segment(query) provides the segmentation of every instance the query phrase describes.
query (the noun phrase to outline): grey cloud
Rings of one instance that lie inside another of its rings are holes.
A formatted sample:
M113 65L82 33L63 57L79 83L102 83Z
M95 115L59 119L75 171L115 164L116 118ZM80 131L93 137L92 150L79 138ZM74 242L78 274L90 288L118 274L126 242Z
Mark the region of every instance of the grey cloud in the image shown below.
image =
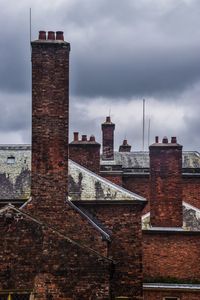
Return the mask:
M30 94L11 95L4 93L5 94L0 94L0 104L1 108L0 119L0 132L6 132L8 133L13 131L17 132L18 131L30 130L31 118L31 107Z
M103 60L96 55L93 58L90 54L87 60L87 53L85 59L79 61L79 71L75 76L74 74L76 85L73 92L76 94L90 97L99 96L116 97L116 98L124 96L126 98L130 97L134 95L141 96L147 96L178 93L187 88L200 79L200 56L197 55L200 49L198 48L189 51L180 49L170 49L167 52L164 48L160 53L158 49L148 49L147 54L142 51L139 53L134 53L132 57L127 55L118 49L115 51L114 55L116 59L109 62Z
M65 2L52 6L47 2L42 5L37 1L22 2L16 13L14 9L6 9L0 23L6 25L1 27L1 55L0 86L1 90L21 92L30 89L30 61L28 12L28 7L32 5L33 17L33 34L37 39L37 32L40 23L40 29L51 29L54 25L56 30L58 26L65 31L72 44L72 66L71 90L73 94L91 97L97 96L118 97L124 95L125 98L134 95L143 95L179 91L197 80L200 76L198 69L200 41L196 28L200 25L198 13L200 6L199 2L193 0L189 6L183 0L177 0L164 6L157 1L108 1L74 0Z
M173 1L177 5L172 5L170 10L162 10L159 5L155 5L156 1L142 1L142 5L136 5L137 1L128 1L128 5L115 5L111 0L111 6L107 5L102 0L103 5L109 9L102 15L102 8L98 11L91 9L93 16L86 11L87 5L80 5L80 11L83 15L77 21L76 26L80 31L87 41L78 41L78 43L73 45L73 35L72 38L72 70L73 79L72 94L81 95L91 97L97 96L118 97L124 96L124 98L132 96L161 95L179 93L193 84L200 78L200 72L198 66L200 61L199 57L200 39L197 29L199 22L198 12L200 8L199 2L192 2L188 5L182 1ZM99 9L99 6L90 3L93 9L95 7ZM81 24L83 18L84 24L82 29ZM72 17L76 14L72 12ZM90 23L92 17L92 23Z
M30 47L29 38L28 15L28 10L26 9L18 11L12 11L12 7L7 6L7 9L1 7L0 33L1 37L0 42L0 63L0 91L12 93L13 92L22 93L26 91L30 90L31 75L30 70Z
M72 46L70 69L71 99L77 97L81 103L87 105L87 99L96 99L103 96L111 106L120 101L124 101L124 105L132 98L136 99L153 96L165 103L173 101L179 105L187 105L188 101L193 101L193 110L199 111L197 94L185 95L183 100L182 93L192 88L200 79L200 35L198 29L200 25L199 15L200 9L200 1L191 1L175 0L171 1L149 0L129 0L125 1L115 0L83 0L56 1L54 5L48 1L33 0L23 1L16 5L16 1L11 1L2 5L1 9L0 32L1 36L0 45L0 101L2 109L0 115L0 131L9 133L18 131L25 142L30 140L30 99L28 93L31 89L31 82L29 35L29 7L32 7L32 23L33 39L37 39L38 30L64 30L66 39L70 41ZM95 115L88 117L83 107L79 109L71 102L71 131L76 130L89 134L94 133L99 141L101 141L100 118ZM125 128L116 128L116 145L120 144L125 135L137 150L141 144L141 123L137 122ZM198 145L196 137L199 125L197 117L186 115L185 123L188 129L183 128L178 134L183 137L183 143ZM163 128L157 133L168 132L167 120L163 120ZM183 101L181 104L180 97Z

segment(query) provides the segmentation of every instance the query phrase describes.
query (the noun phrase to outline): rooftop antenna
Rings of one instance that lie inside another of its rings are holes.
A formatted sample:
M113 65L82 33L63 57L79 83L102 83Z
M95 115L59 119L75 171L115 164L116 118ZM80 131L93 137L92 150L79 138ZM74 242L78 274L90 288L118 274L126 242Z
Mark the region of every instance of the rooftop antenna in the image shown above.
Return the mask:
M143 99L143 121L142 136L142 149L144 153L144 145L145 131L145 99Z
M111 115L111 108L109 108L109 118Z
M151 118L149 118L148 123L148 147L150 144L150 136L151 122Z
M31 47L32 33L32 16L31 7L29 10L29 30L30 38L29 36L30 40L30 49L31 51Z

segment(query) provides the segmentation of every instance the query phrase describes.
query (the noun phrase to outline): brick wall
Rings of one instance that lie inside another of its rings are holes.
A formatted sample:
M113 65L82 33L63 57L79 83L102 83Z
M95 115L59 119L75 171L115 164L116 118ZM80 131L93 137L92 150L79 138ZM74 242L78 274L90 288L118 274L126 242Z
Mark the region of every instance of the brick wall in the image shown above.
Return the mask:
M123 176L123 187L128 190L133 192L141 196L142 196L148 200L149 200L149 177L148 175L140 176L131 176L125 175L127 176ZM143 211L143 215L144 214L150 210L149 203L148 201L148 204L144 207Z
M34 292L36 299L75 299L91 299L105 299L109 294L109 284L110 262L104 259L100 256L84 247L80 247L76 244L71 243L66 236L62 235L57 231L36 222L33 219L17 213L9 211L0 216L0 245L1 249L0 260L0 291L25 291L29 290Z
M82 135L82 140L75 140L69 144L69 158L76 162L82 166L85 167L95 173L98 174L100 170L100 144L95 141L95 137L91 136L89 140L87 140L87 136L85 134L83 137Z
M162 280L168 281L172 280L172 283L181 281L192 282L200 281L200 259L199 255L200 243L200 232L163 232L143 231L143 256L144 278L144 282L162 282Z
M104 178L120 186L122 186L122 174L111 174L101 173L100 175Z
M142 265L141 230L141 205L127 204L123 203L119 204L113 203L112 205L108 203L109 204L104 204L88 205L87 207L93 215L97 217L112 233L111 237L112 241L108 249L109 255L115 262L113 278L111 282L112 292L115 297L123 296L130 297L130 299L139 300L143 299L142 296Z
M183 194L183 201L184 201L200 209L200 178L198 177L190 176L192 177L185 176L184 178L184 175L182 180Z
M150 153L149 152L150 158L150 195L151 225L154 226L177 227L181 227L183 222L182 217L182 150L182 146L176 143L176 139L172 139L171 143L168 143L167 138L164 138L161 144L157 142L149 147Z
M147 199L149 198L149 177L148 175L144 176L131 176L125 175L127 176L123 176L123 187L144 197Z

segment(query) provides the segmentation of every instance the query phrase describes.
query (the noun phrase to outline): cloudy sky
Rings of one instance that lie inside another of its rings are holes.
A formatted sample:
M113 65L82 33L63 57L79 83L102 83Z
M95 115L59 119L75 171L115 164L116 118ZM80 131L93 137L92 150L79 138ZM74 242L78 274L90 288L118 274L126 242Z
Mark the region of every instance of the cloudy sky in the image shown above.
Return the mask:
M31 73L29 31L29 8L32 7L32 40L37 39L39 30L63 30L65 34L65 39L71 43L70 85L70 132L78 131L82 134L95 134L97 140L101 141L101 124L110 110L112 121L116 124L115 137L115 146L116 150L125 137L135 150L142 150L142 99L146 98L146 149L148 124L150 118L150 143L155 135L164 136L177 136L179 142L183 144L185 150L200 150L200 17L200 0L75 0L6 0L0 0L1 7L0 30L0 143L31 143Z

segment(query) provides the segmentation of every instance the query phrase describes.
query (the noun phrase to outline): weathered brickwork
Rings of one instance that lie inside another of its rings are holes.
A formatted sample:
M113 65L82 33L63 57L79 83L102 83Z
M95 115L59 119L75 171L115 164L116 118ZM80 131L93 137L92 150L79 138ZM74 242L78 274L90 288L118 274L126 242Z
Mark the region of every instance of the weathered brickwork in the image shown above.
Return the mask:
M102 125L102 143L103 151L102 158L105 160L113 160L114 158L114 134L115 124L111 122L111 120L110 116L106 118L106 123L105 121Z
M22 213L9 210L0 215L0 246L3 251L0 256L0 291L8 290L13 291L28 290L34 293L36 299L49 299L48 296L52 299L91 299L103 299L109 296L109 287L110 261L104 258L87 248L73 242L66 236L46 225L38 222L32 218Z
M107 174L105 173L101 173L101 176L114 183L120 186L122 186L122 174L113 174L109 175L107 172Z
M167 297L172 298L171 300L173 300L172 296L173 297L177 297L178 299L179 300L199 300L200 298L200 292L196 292L182 291L183 292L177 291L149 291L145 290L144 293L144 300L164 300L166 296Z
M141 230L141 216L140 218L141 210L143 205L126 204L121 203L117 204L113 203L106 203L104 204L99 204L93 205L85 204L88 210L106 226L112 233L112 242L108 249L109 257L115 261L114 272L111 283L111 289L112 293L115 297L124 296L131 297L127 299L141 300L142 299L142 265ZM84 206L81 203L79 205Z
M150 217L152 226L181 227L183 223L182 214L182 186L181 182L182 178L182 146L178 144L172 140L172 143L168 143L168 140L164 138L162 143L155 143L149 147L150 153L149 152L150 158L150 207L151 213Z
M196 176L183 176L182 182L183 194L183 201L184 201L200 209L200 177Z
M143 258L144 282L168 282L174 283L179 282L200 283L200 257L199 253L200 245L200 232L178 232L172 231L166 232L162 231L158 232L154 232L151 230L143 231Z
M140 195L149 200L149 180L149 176L148 175L138 176L134 176L130 174L131 175L124 175L122 178L123 183L123 187L128 190L136 193L139 195ZM148 204L144 207L143 211L143 215L144 214L150 210L149 203L149 201L148 202Z
M124 175L123 178L123 187L142 196L147 199L149 199L149 176L132 176L131 174L129 175Z
M32 169L31 192L33 203L35 203L35 209L34 214L42 219L47 219L53 221L62 223L63 216L58 212L63 211L65 199L68 193L67 187L68 185L68 116L69 94L69 57L70 45L62 40L58 42L50 40L39 40L32 43ZM55 194L56 200L53 196Z
M69 158L74 161L90 170L95 173L99 175L100 167L100 144L96 142L94 137L92 135L90 138L88 142L86 135L86 140L82 139L81 141L75 141L75 140L69 144Z

